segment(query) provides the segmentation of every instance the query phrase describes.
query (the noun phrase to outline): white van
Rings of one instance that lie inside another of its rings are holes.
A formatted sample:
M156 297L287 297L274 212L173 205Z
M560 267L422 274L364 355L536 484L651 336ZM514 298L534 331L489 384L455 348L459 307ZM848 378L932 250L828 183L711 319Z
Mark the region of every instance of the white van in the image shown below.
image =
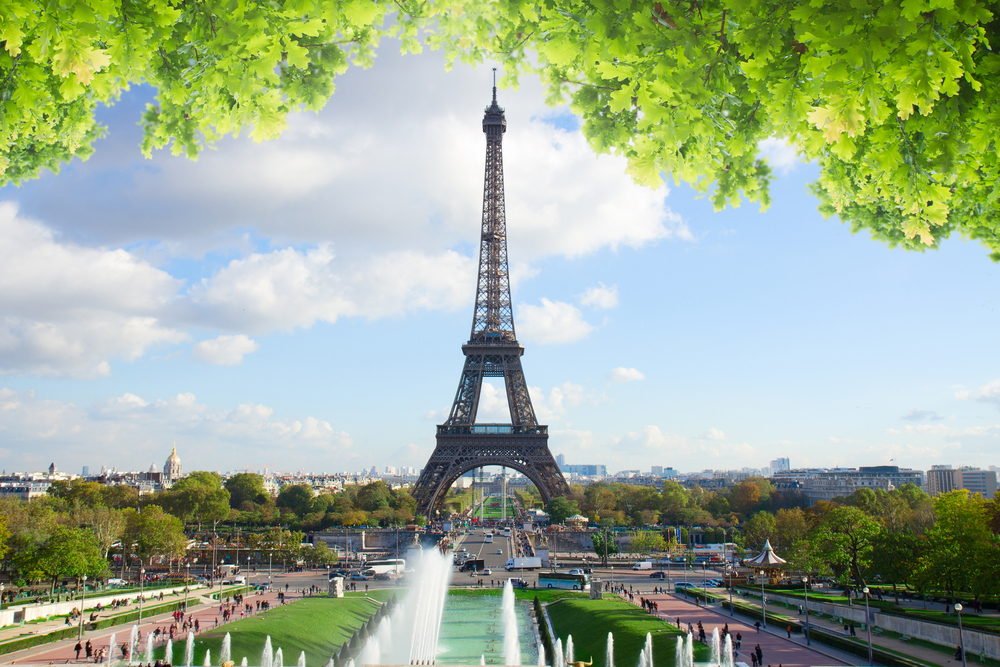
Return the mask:
M641 562L637 562L633 564L632 569L637 571L642 570L652 570L652 563L648 561L643 561Z

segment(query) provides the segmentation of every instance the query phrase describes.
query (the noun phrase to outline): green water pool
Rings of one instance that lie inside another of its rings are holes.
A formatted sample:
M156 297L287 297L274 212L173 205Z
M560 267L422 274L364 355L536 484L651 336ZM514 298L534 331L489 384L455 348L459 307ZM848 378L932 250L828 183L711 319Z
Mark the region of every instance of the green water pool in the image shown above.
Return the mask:
M503 652L503 626L501 618L501 598L497 596L459 596L449 595L446 601L438 647L437 664L456 665L478 665L482 656L487 664L505 664ZM538 654L532 622L532 605L529 601L516 600L518 628L522 657L521 665L536 665Z

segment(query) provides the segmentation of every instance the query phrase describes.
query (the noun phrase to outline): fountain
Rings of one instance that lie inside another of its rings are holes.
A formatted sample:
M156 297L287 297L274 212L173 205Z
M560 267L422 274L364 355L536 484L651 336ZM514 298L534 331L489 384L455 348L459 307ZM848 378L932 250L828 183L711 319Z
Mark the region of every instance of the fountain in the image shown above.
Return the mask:
M260 667L273 667L273 656L271 639L269 635L266 638L260 661Z
M545 658L546 658L544 645L540 643L538 646L538 654L537 667L546 667L546 663Z
M248 667L248 662L246 657L244 656L241 661L241 667ZM329 664L328 667L330 667Z
M480 665L482 666L486 666L485 655L481 655L480 661Z
M710 649L710 665L717 666L721 665L721 653L722 649L719 629L716 626L712 631L709 643Z
M153 660L154 636L152 632L147 633L145 651L144 658L144 662L152 664Z
M614 642L613 635L610 631L608 634L606 656L605 667L614 667ZM676 667L681 667L680 663L678 662ZM680 641L679 637L677 641Z
M564 659L563 648L561 640L557 638L554 649L554 654L553 667L562 667L566 665L566 663Z
M282 648L280 647L275 651L274 658L274 667L283 667L283 655Z
M113 663L114 659L113 655L117 649L116 642L116 633L112 633L109 640L109 646L107 658L107 665L111 665Z
M184 664L187 667L192 667L194 656L194 633L189 629L185 645Z
M521 665L521 654L518 636L517 618L515 611L515 597L510 579L506 580L503 591L501 608L504 636L504 657L506 665Z
M297 667L306 667L306 657L304 651L301 651L297 663Z
M735 659L731 634L726 634L723 646L723 658L721 667L735 667Z
M574 644L573 643L572 635L567 635L567 638L565 648L565 659L568 664L574 662L575 658Z
M168 639L165 646L164 660L165 664L173 664L173 644L172 639Z
M134 624L131 629L126 654L129 662L135 662L135 658L137 651L139 639L139 629L137 624Z
M647 633L645 644L640 654L639 663L639 667L654 667L653 658L653 646L651 633Z
M223 639L220 654L220 664L223 664L232 660L231 655L231 635L227 632Z
M203 667L212 667L211 657L209 648L208 650L207 648L206 651L203 663Z

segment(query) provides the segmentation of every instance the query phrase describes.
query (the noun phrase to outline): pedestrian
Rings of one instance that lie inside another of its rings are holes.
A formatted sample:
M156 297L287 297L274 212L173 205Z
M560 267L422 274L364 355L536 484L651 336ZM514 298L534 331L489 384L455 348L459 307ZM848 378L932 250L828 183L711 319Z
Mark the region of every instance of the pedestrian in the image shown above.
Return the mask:
M741 632L737 632L736 639L736 647L737 649L741 648L741 643L742 637Z
M75 645L74 650L76 655L74 659L79 660L81 651L83 650L83 646L79 640Z
M93 647L91 642L89 638L85 645L85 655L88 660L92 658L93 654Z
M792 631L792 626L789 625L787 628L787 636L790 640Z
M758 664L761 665L763 664L762 654L762 650L759 644L758 643L755 647L755 652L758 660Z
M751 651L751 655L752 667L757 667L757 661L756 654L752 652Z
M955 660L957 661L961 661L962 659L962 649L961 645L957 645L959 646L956 646L955 656Z
M759 620L754 623L754 626L758 634L759 634L761 626L761 622Z

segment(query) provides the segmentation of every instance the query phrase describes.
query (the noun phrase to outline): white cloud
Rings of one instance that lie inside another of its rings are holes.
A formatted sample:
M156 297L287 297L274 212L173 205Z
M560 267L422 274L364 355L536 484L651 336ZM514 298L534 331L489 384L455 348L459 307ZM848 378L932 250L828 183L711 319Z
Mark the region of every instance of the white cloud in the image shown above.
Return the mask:
M913 408L906 414L899 418L911 421L922 421L926 420L931 421L943 420L945 418L933 411L923 409Z
M978 402L991 403L1000 408L1000 380L994 380L974 390L961 390L956 393L956 398Z
M769 164L774 170L785 174L795 170L802 161L796 149L787 140L772 137L760 141L758 145L758 157L767 159Z
M618 304L618 289L616 284L608 288L603 283L599 283L599 286L590 288L581 296L580 301L581 305L606 309L615 308Z
M543 344L558 344L575 342L587 337L594 327L583 319L581 311L571 304L542 298L540 306L527 304L518 306L516 319L519 336L522 340Z
M214 339L199 342L193 347L192 356L196 359L214 365L225 365L229 366L242 364L243 356L259 350L259 344L245 335L221 335Z
M658 451L683 448L686 444L686 439L677 435L662 432L658 426L648 425L639 431L632 431L615 440L616 448L638 452Z
M187 334L161 322L160 314L170 304L182 282L121 250L92 249L61 241L49 228L18 216L16 205L0 202L0 373L86 377L110 375L109 359L135 360L152 346L178 343L187 339Z
M640 381L645 379L645 375L635 368L618 367L611 370L606 376L609 383L614 384L625 383L635 381Z
M86 409L69 402L38 399L33 392L0 388L0 431L11 450L5 457L8 469L39 470L54 460L62 470L88 464L93 469L106 465L126 469L146 470L151 462L159 463L169 454L170 444L176 439L181 457L205 461L204 454L195 455L194 449L211 451L216 460L231 462L232 470L249 463L272 463L280 469L313 468L317 457L347 457L353 444L352 435L312 416L275 419L273 407L246 402L230 409L201 404L192 393L186 392L164 399L148 400L130 393L108 398L104 402ZM280 460L272 461L274 451L282 452ZM93 444L104 443L107 447L95 449Z
M723 431L715 428L711 428L696 437L700 440L717 441L725 441L726 437Z

